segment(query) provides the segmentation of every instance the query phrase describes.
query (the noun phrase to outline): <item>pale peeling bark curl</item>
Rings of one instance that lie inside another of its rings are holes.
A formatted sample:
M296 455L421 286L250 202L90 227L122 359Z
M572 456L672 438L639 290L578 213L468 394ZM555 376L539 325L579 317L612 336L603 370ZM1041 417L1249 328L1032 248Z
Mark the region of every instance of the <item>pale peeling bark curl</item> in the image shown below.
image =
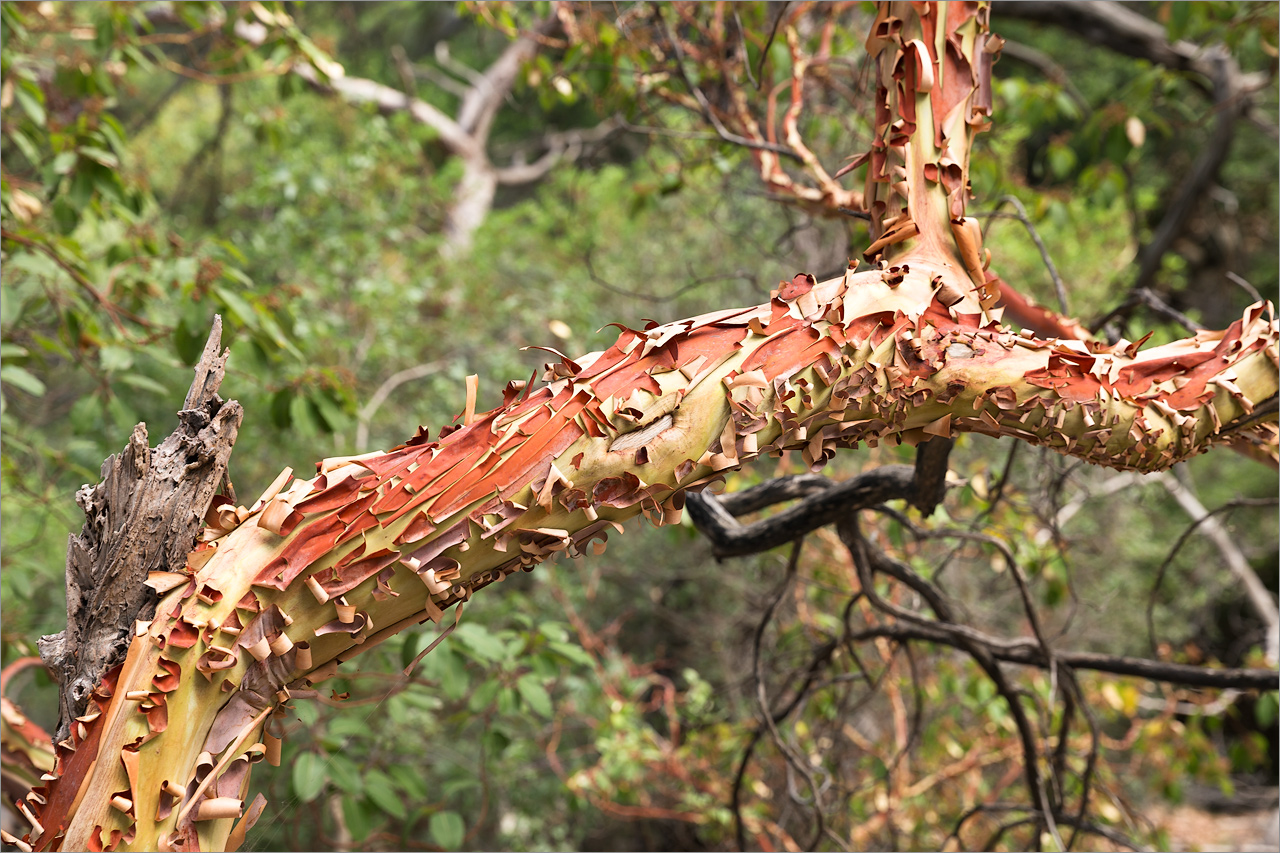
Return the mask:
M793 449L816 471L838 448L972 432L1017 438L1116 468L1156 471L1234 437L1234 426L1276 393L1277 328L1269 305L1255 305L1231 328L1145 351L1124 341L1113 347L1013 333L985 317L973 294L945 306L938 298L958 271L913 259L911 263L816 284L800 275L768 303L640 330L624 329L609 351L548 364L544 384L510 383L502 405L430 442L425 432L390 452L324 461L313 481L278 480L247 512L226 512L187 560L186 578L161 601L155 621L140 625L124 667L111 673L73 729L76 751L60 755L60 779L35 795L48 801L38 813L69 818L65 827L47 826L36 847L88 848L93 842L166 849L221 848L233 830L234 817L219 809L245 795L249 766L269 751L262 725L287 697L304 695L351 658L405 628L434 619L481 588L556 554L603 550L608 533L639 513L658 525L678 519L686 490L697 489L760 454ZM78 797L90 790L122 792L115 808L108 797ZM98 744L128 744L115 762ZM161 811L135 815L132 804L158 802Z

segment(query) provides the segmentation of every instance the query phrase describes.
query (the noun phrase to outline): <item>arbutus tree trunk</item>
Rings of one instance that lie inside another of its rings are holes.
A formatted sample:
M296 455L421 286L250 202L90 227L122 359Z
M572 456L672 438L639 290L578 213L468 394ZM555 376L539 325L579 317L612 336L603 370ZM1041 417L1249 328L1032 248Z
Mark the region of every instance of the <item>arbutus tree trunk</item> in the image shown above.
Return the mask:
M25 849L234 849L266 803L244 804L252 764L279 756L270 721L286 701L304 699L344 664L403 629L429 621L455 623L473 593L559 553L601 552L610 533L638 514L659 525L678 519L686 495L761 454L795 450L816 470L839 449L975 432L1041 444L1100 465L1139 471L1157 471L1218 444L1252 442L1274 458L1278 330L1269 304L1254 305L1231 327L1146 350L1124 340L1112 346L1079 339L1078 325L1020 301L990 270L977 221L966 216L969 146L990 119L990 70L1001 41L988 32L985 5L958 3L884 3L866 43L878 70L875 127L863 200L873 222L868 269L823 282L801 273L763 304L636 330L623 327L612 348L575 359L558 354L541 381L510 382L498 409L476 413L473 380L462 424L431 440L425 430L394 450L322 461L316 478L297 481L288 470L247 509L222 496L209 506L197 546L178 565L157 564L145 580L160 596L154 610L123 614L127 655L101 675L93 692L71 708L54 773L21 804L33 828L17 844ZM1001 295L1018 309L1019 326L1002 325ZM1042 337L1020 326L1031 323L1062 337Z

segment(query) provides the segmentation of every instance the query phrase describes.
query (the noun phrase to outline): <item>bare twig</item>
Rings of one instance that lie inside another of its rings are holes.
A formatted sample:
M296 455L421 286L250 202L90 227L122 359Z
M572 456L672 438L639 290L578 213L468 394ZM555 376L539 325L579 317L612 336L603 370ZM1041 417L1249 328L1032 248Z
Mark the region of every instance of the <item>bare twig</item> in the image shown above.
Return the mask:
M796 773L806 780L813 798L813 809L816 827L813 840L807 848L813 850L825 831L825 820L820 799L821 791L812 773L802 758L796 755L780 734L769 706L762 666L761 647L764 633L777 607L794 579L802 542L798 538L793 544L787 566L786 575L758 624L754 639L753 652L753 670L756 690L755 694L762 720L775 745Z
M1257 289L1249 282L1241 276L1232 271L1227 271L1225 275L1227 279L1236 284L1248 293L1253 303L1263 302L1263 298Z
M748 138L732 132L726 128L700 87L693 84L684 68L685 54L678 38L673 36L668 32L659 7L654 7L654 16L667 41L671 45L676 57L675 67L678 75L696 100L704 117L713 127L722 140L750 149L766 151L787 157L799 163L804 164L804 158L790 147Z
M1065 315L1069 314L1066 291L1064 284L1048 250L1020 200L1014 195L1004 195L999 198L996 206L992 211L975 215L989 217L1008 217L1018 219L1027 231L1038 251L1054 286L1059 305L1060 312ZM1015 214L1007 214L1000 211L1000 207L1007 203L1015 208Z
M384 380L357 414L356 447L358 453L367 452L369 439L369 425L375 413L395 389L401 385L430 375L439 371L443 366L443 362L431 361L398 371Z
M1045 53L1025 44L1011 40L1005 40L1001 52L1001 58L1020 62L1040 72L1043 76L1063 89L1083 115L1088 115L1091 111L1088 101L1074 84L1066 70Z
M763 73L764 65L780 24L790 2L782 2L778 7L772 23L769 35L761 51L758 65L755 76L758 81L756 86L758 92L763 82Z
M1187 534L1199 527L1203 527L1203 533L1216 547L1230 573L1243 589L1253 609L1266 625L1267 634L1266 649L1268 660L1274 664L1280 656L1280 612L1277 608L1274 595L1267 590L1229 533L1216 516L1222 511L1242 505L1239 501L1233 501L1211 512L1203 506L1188 486L1177 477L1160 474L1159 481L1194 521L1183 534ZM1152 629L1151 618L1154 596L1169 560L1176 552L1176 548L1162 565L1152 597L1148 603L1148 628ZM1174 472L1182 471L1183 466L1178 466Z

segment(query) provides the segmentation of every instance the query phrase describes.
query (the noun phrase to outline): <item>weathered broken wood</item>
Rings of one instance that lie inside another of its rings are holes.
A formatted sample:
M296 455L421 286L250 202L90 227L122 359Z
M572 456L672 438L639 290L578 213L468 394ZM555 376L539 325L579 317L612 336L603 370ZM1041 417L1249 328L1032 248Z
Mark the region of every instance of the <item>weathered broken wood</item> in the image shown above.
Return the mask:
M215 320L174 431L152 451L145 423L136 425L125 449L102 463L102 483L79 490L75 498L87 517L80 535L69 537L66 567L67 628L39 640L39 649L46 666L60 680L60 712L55 742L68 739L73 719L85 713L90 694L107 670L123 661L136 620L150 620L159 597L155 589L146 585L149 572L181 569L205 524L206 510L223 481L243 412L238 402L221 400L217 393L225 372L226 352L220 352L221 317Z

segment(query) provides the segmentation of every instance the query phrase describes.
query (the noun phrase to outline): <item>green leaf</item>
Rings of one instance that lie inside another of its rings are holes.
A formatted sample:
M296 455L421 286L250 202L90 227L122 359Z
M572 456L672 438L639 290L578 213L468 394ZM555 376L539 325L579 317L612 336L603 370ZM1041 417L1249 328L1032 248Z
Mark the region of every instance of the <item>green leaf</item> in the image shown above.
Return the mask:
M312 438L320 433L320 428L306 397L296 393L289 401L289 413L291 422L297 430L303 437Z
M344 819L348 829L354 838L368 838L379 825L378 815L375 807L363 798L343 798L342 806Z
M309 802L313 800L319 795L325 784L327 778L325 764L318 754L310 752L301 753L296 759L292 771L292 783L295 794L304 802Z
M166 395L170 393L168 388L156 380L150 377L134 373L129 373L119 377L121 383L137 389L154 393L161 395Z
M234 292L230 288L222 286L215 286L212 291L223 303L234 318L238 320L242 325L251 330L256 330L258 326L257 314L247 300Z
M316 428L321 433L332 433L334 429L324 416L316 401L317 397L321 396L321 392L316 392L309 394L306 398L307 409Z
M289 428L291 422L290 405L294 396L293 388L283 388L272 395L269 411L272 425L281 430ZM408 666L408 660L404 664Z
M568 633L566 628L563 623L552 621L547 621L538 625L538 632L549 641L563 641L567 639Z
M504 659L506 655L506 648L504 643L498 636L477 624L464 622L455 629L454 636L455 640L460 643L464 650L470 650L476 657L489 661L498 661Z
M1172 3L1167 6L1169 10L1169 19L1165 29L1170 41L1177 41L1185 35L1189 26L1193 9L1190 4L1178 3Z
M343 428L347 424L347 419L343 411L333 399L329 390L322 390L309 397L312 405L316 412L327 428L327 432L335 432Z
M550 696L542 685L538 677L531 673L520 677L517 681L517 689L524 702L534 711L544 717L550 718L552 714L552 704Z
M450 646L446 643L435 649L425 660L430 660L434 658L441 671L440 680L442 689L447 699L458 700L467 695L470 687L470 679L464 659Z
M455 812L446 810L438 812L432 815L429 822L429 829L432 837L439 846L447 850L452 850L460 847L465 836L465 824L461 816Z
M500 757L505 750L512 742L512 738L499 728L491 728L486 731L482 737L483 744L487 755L494 757Z
M22 367L14 365L3 365L0 369L0 385L13 386L33 396L43 396L46 390L44 383Z
M551 641L547 644L551 650L574 663L589 668L594 667L596 661L582 648L575 644L567 642Z
M364 781L359 768L355 762L340 752L336 752L328 756L328 776L339 789L352 796L358 797L365 792Z
M398 784L400 788L406 792L413 801L422 801L427 799L429 792L427 785L419 769L400 764L396 764L390 768L389 772Z
M99 358L101 367L109 373L127 371L133 364L133 353L125 347L113 345L105 345L99 349Z
M1259 727L1263 729L1273 729L1280 711L1280 694L1273 691L1264 693L1259 697L1255 705L1255 717Z
M186 319L182 319L175 328L173 338L175 349L180 359L187 365L194 365L202 353L207 333L189 325Z
M395 783L387 774L377 770L373 770L365 775L365 788L367 797L383 811L401 820L406 819L408 812L400 792Z
M79 149L80 154L110 169L115 169L119 167L119 159L112 153L101 148L90 146L84 146Z
M474 713L482 713L493 704L502 685L497 678L489 678L481 683L472 694L468 703L468 708Z
M14 89L14 94L18 102L36 125L44 127L46 123L46 114L43 104L43 94L35 83L23 80Z
M15 129L9 135L22 153L27 158L28 162L34 166L39 164L41 160L38 150L35 145L28 136L20 131Z
M518 693L514 690L510 688L503 688L498 695L497 707L499 715L507 716L516 714L518 709Z

